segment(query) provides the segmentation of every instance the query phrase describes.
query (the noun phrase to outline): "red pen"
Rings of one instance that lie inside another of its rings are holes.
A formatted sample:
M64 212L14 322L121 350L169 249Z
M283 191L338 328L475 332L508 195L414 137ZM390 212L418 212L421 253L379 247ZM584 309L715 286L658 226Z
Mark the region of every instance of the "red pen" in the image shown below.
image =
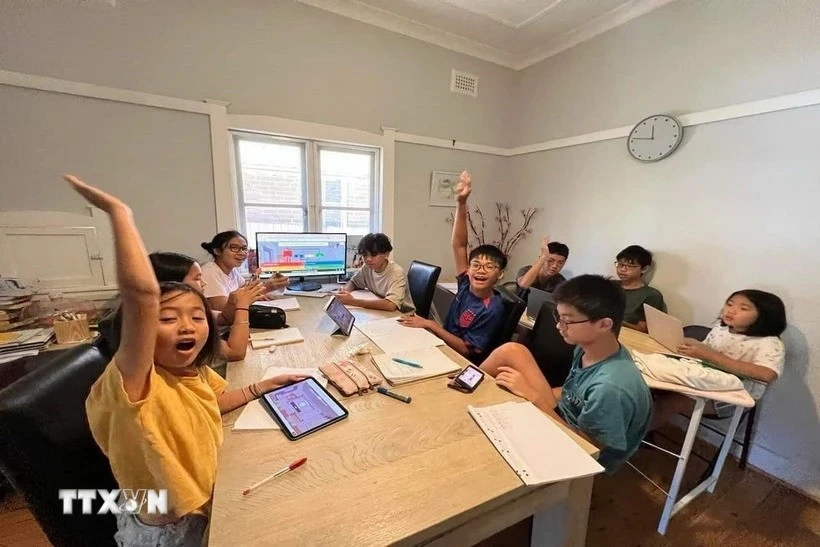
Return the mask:
M304 457L297 460L280 470L250 487L243 490L243 496L248 494L252 491L266 484L276 478L288 472L297 468L306 463L307 459L308 458Z

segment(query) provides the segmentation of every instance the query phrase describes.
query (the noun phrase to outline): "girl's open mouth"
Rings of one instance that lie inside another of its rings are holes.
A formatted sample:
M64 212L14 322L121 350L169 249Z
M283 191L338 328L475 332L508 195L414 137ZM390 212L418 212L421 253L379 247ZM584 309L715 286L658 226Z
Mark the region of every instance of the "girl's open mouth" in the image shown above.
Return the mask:
M193 350L196 344L196 341L192 339L185 339L187 340L182 340L177 343L175 347L179 351L187 352L188 351Z

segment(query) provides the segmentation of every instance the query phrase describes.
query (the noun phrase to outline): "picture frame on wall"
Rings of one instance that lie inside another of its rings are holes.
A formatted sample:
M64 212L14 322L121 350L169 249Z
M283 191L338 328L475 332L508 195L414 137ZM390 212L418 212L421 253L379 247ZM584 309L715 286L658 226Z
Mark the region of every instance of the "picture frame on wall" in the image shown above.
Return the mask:
M441 171L432 171L429 200L429 206L442 207L456 207L456 189L460 173L447 172Z

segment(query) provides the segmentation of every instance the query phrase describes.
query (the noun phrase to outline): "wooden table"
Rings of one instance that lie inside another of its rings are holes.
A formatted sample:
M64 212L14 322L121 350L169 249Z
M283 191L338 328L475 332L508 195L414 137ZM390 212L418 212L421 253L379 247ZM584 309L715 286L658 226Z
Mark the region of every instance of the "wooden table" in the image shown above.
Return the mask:
M232 431L230 426L241 409L225 417L224 442L220 454L210 528L210 546L278 544L308 545L471 545L534 514L533 545L584 545L593 477L538 487L526 487L467 414L467 403L480 406L520 399L499 388L489 376L474 394L466 395L447 388L445 378L435 378L396 389L413 397L410 405L376 394L339 398L351 414L346 420L296 442L288 441L280 431ZM282 347L275 352L249 350L245 361L228 364L227 379L233 389L259 380L268 366L315 367L368 340L356 329L349 339L328 336L336 327L322 312L323 299L299 297L301 310L287 313L289 325L300 327L306 342ZM309 463L243 498L241 490L303 455ZM388 317L395 314L352 308L357 323ZM597 448L565 429L590 455L597 456ZM450 349L443 348L453 359L467 363Z

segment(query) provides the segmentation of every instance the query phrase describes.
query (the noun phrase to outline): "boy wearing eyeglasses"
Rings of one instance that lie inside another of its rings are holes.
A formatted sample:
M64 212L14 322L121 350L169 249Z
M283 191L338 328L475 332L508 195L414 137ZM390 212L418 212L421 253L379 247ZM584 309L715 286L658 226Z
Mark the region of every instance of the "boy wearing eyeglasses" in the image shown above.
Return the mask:
M601 449L599 462L611 473L636 451L650 424L652 405L650 392L628 351L619 343L617 335L620 329L626 302L624 292L617 282L595 275L582 275L564 283L553 292L556 302L556 327L566 342L577 346L568 377L562 387L552 389L529 350L519 343L508 343L493 351L480 368L494 377L498 385L528 400L545 413L564 422Z
M618 253L615 264L616 272L626 295L626 305L623 326L647 333L647 328L643 304L645 303L666 313L667 310L662 293L658 290L644 283L643 275L649 270L653 260L652 254L644 248L638 245L630 245Z
M501 297L494 289L507 265L507 258L499 248L493 245L480 245L468 253L467 212L467 201L472 189L470 173L463 171L460 176L456 192L457 203L451 241L457 274L458 290L442 327L434 321L413 315L401 317L400 321L404 326L428 329L452 348L472 361L479 362L485 357L495 335L503 327L504 311Z

